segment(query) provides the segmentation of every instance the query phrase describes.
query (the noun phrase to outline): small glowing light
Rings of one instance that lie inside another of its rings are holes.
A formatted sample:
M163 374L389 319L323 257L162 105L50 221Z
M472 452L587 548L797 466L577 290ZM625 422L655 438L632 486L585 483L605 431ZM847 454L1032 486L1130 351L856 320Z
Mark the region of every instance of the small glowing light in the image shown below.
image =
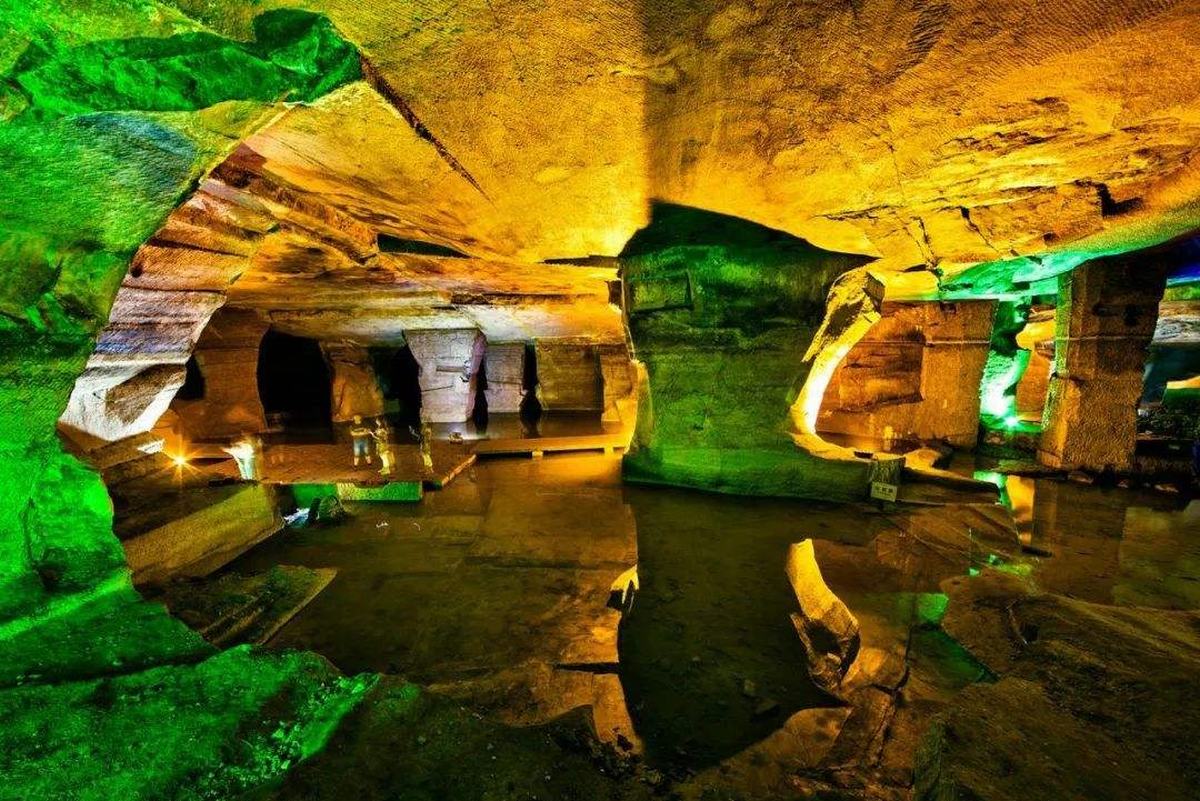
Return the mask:
M187 466L188 462L186 457L182 455L175 455L170 458L174 464L179 467Z
M1014 415L1009 415L1004 419L1004 423L1007 428L1012 429L1017 428L1020 424L1020 418Z

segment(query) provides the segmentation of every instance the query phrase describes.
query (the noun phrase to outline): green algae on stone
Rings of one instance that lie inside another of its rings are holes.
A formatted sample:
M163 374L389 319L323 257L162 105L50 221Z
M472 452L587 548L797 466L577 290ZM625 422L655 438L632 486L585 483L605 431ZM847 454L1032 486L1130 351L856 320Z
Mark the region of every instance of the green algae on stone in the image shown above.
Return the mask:
M8 77L27 98L30 112L53 116L117 110L172 111L197 110L228 100L311 101L361 76L357 49L340 37L326 17L301 11L279 10L264 13L254 20L255 41L245 43L202 31L182 33L164 38L140 37L99 41L57 51L34 43L13 66Z

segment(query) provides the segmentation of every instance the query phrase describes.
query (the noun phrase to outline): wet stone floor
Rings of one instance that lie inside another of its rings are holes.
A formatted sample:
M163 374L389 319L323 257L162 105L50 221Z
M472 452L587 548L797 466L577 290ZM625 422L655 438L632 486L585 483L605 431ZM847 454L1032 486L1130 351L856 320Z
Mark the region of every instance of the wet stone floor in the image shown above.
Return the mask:
M1165 495L1010 477L1005 484L1016 522L1003 507L956 506L879 507L743 498L621 484L619 457L591 454L481 460L443 491L428 493L420 505L349 504L350 517L330 527L281 532L228 567L244 573L283 564L338 570L331 584L272 639L270 647L316 650L345 672L374 671L403 675L507 723L538 724L584 704L592 707L600 736L627 750L643 749L647 763L671 774L700 774L751 755L756 770L777 757L771 738L785 729L798 734L843 722L840 704L812 684L790 615L798 604L783 568L790 544L811 537L824 580L860 620L865 660L895 655L906 665L906 699L890 720L890 742L900 744L894 770L908 771L916 741L931 716L964 687L993 677L935 625L946 604L940 583L992 565L1028 579L1043 590L1096 602L1178 609L1200 608L1200 504ZM631 603L620 604L619 592L636 564L639 586Z

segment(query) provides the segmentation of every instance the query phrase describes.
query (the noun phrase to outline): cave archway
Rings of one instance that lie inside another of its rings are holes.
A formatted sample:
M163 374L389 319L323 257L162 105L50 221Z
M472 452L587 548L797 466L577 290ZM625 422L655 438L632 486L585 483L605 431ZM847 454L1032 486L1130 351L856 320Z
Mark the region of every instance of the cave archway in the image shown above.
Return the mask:
M257 371L259 393L268 422L272 428L305 429L329 428L331 421L331 380L330 371L317 341L270 330L263 338L260 350Z

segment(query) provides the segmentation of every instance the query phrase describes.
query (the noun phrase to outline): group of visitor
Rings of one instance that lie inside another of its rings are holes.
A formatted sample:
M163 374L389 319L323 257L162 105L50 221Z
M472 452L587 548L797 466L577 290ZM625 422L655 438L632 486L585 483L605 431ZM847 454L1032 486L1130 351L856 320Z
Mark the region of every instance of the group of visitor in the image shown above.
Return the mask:
M353 463L356 468L364 461L367 465L371 465L375 456L379 456L381 476L393 475L394 461L392 446L392 433L386 420L381 417L376 419L373 426L366 424L361 416L355 415L350 430L353 452ZM432 472L432 431L428 422L422 422L420 430L410 429L411 433L416 437L425 472Z

